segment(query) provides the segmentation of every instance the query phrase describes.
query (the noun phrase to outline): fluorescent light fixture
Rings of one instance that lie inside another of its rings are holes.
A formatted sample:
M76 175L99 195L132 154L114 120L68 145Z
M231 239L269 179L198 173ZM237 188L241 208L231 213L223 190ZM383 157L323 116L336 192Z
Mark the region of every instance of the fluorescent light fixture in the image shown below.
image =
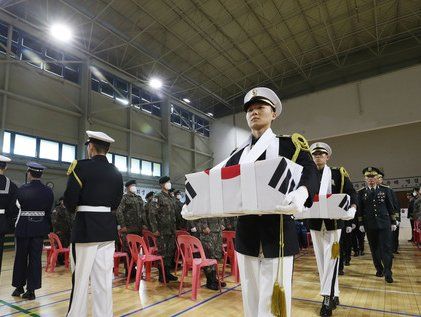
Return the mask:
M157 78L151 78L149 82L150 87L155 88L153 89L158 89L162 87L163 84L161 80Z
M189 104L191 101L187 98L183 98L183 101Z
M128 104L129 106L129 100L128 100L124 98L116 97L116 101L123 105L127 106Z
M73 37L73 33L70 27L69 26L62 23L56 23L52 25L50 29L50 33L54 39L58 40L58 41L67 43L71 41Z
M206 114L211 117L215 116L212 114L214 113L209 112Z

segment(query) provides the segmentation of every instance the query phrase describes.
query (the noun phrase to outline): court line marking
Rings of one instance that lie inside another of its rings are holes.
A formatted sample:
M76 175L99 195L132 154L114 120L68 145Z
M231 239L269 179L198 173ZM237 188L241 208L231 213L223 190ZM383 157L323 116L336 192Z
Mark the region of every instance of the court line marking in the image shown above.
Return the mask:
M5 301L0 299L0 303L4 303L2 304L18 311L18 313L25 313L27 315L34 317L39 317L41 316L35 313L31 312L28 310L16 305L14 305Z

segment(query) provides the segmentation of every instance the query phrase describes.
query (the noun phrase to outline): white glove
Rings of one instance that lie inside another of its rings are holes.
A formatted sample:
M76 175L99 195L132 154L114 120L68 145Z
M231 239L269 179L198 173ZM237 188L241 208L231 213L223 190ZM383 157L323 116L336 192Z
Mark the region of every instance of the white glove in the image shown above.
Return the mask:
M397 225L393 224L391 225L391 229L392 233L394 231L396 231L397 227Z
M359 229L363 234L365 231L365 230L363 225L362 224L359 228Z
M396 226L398 227L400 223L400 222L396 220Z
M356 208L354 207L350 207L347 211L347 216L341 219L346 220L350 220L354 218L356 212Z
M351 224L352 230L356 228L356 225L353 223Z
M351 233L352 231L352 227L346 227L346 233Z
M300 187L293 191L289 193L285 196L285 204L276 206L276 210L286 214L294 214L298 212L302 212L304 209L304 204L308 197L309 196L307 188L304 186L300 186Z
M197 228L195 227L194 227L190 229L191 232L196 233L197 232Z
M199 217L195 217L192 212L189 211L187 207L187 205L183 205L183 207L181 213L182 217L187 220L194 220L199 219Z

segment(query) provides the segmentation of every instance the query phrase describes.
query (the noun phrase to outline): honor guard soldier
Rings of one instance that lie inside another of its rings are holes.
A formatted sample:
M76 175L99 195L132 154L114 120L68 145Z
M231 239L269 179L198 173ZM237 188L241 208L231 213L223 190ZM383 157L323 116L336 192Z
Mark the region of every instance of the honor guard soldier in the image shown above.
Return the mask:
M152 202L149 215L149 219L152 232L157 236L158 252L163 258L164 262L166 278L167 281L176 281L178 278L170 273L172 261L174 260L176 241L176 229L175 208L176 208L174 200L169 193L171 186L170 178L166 176L159 178L159 183L162 191L155 195L156 202ZM160 267L159 270L159 281L164 282L163 273Z
M53 193L50 187L42 184L41 179L45 167L35 162L28 162L27 167L26 178L29 182L21 186L17 192L17 199L16 204L19 210L16 222L15 236L16 246L16 255L14 263L12 285L16 288L11 296L19 296L23 293L22 298L30 300L35 299L35 290L41 288L41 275L42 270L41 259L44 237L51 231L51 211L54 201ZM23 288L26 283L26 293Z
M331 316L333 311L339 303L339 288L338 279L339 251L339 243L341 235L341 230L344 226L344 221L339 219L315 219L309 219L309 226L313 244L319 274L320 284L320 293L323 297L322 306L320 312L320 316ZM318 177L320 184L319 194L325 195L343 193L350 195L351 208L356 209L356 193L346 171L343 167L337 168L328 166L327 162L330 158L332 154L331 148L328 144L321 142L317 142L310 145L310 150L318 170Z
M366 232L371 252L374 265L376 269L376 277L385 277L386 283L393 283L392 272L392 231L396 230L396 224L394 210L393 199L391 196L390 191L383 187L377 185L377 177L381 170L374 167L366 167L363 172L367 186L358 191L358 218L360 231Z
M390 192L392 199L394 210L396 225L397 226L396 230L392 232L392 252L396 254L398 254L399 242L399 231L401 219L400 212L400 205L397 197L396 194L390 187L383 184L384 174L383 170L382 172L381 170L377 177L378 185L378 186L383 187Z
M91 131L86 131L88 138L86 145L89 159L74 161L68 169L68 178L67 187L64 196L64 202L69 211L76 214L72 229L71 240L72 290L70 298L69 309L67 316L76 317L87 316L88 294L88 286L90 281L93 295L92 316L97 317L113 317L112 282L113 257L115 249L115 240L117 236L117 224L115 212L121 202L123 191L123 182L121 174L114 165L108 162L106 155L114 140L103 132Z
M243 307L245 317L268 316L272 314L279 314L280 309L287 317L291 316L291 307L293 255L299 253L299 247L294 220L291 215L278 215L275 210L273 215L247 215L238 217L235 243L242 286ZM292 191L286 195L286 206L279 206L279 212L294 212L303 210L304 206L311 207L314 194L318 192L317 170L309 152L308 144L304 137L298 134L290 136L274 136L268 149L256 161L272 159L281 156L291 160L303 166L302 176L296 190ZM225 165L226 167L241 164L244 156L256 146L263 143L259 142L266 135L273 135L270 124L281 114L282 106L280 99L271 89L264 87L258 87L249 91L244 98L244 109L251 134L249 142L244 148L236 150ZM272 300L281 296L282 300ZM284 298L286 306L282 304Z
M4 174L7 168L7 163L11 161L11 159L0 154L0 274L1 276L2 258L3 254L4 238L6 233L10 232L16 218L18 210L16 204L17 186L7 177Z

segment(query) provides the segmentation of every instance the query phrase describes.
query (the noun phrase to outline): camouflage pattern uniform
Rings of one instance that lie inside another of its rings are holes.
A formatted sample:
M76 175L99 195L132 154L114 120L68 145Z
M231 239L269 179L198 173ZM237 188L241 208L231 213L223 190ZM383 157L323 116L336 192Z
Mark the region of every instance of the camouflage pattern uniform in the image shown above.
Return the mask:
M60 204L56 206L51 215L51 220L53 228L53 232L57 234L61 242L63 247L67 247L70 245L71 225L71 221L72 219L70 214L67 210L65 206Z
M225 229L223 230L231 231L235 231L236 229L237 221L237 217L225 217L224 219L223 217L224 225Z
M155 199L151 203L149 211L149 219L151 230L154 233L159 232L159 236L157 237L158 251L163 257L167 273L174 259L176 245L175 242L176 225L175 212L176 207L174 199L167 193L162 191L155 195Z
M142 221L143 205L144 203L141 197L133 193L129 192L124 194L121 201L116 213L118 223L122 228L126 228L127 232L122 233L123 244L123 248L124 252L129 252L129 250L126 239L126 234L135 234L140 235L142 228Z
M151 226L150 223L149 218L151 207L153 202L157 203L157 199L153 196L149 198L148 198L146 202L142 211L141 218L142 218L143 228L146 229L151 230Z

